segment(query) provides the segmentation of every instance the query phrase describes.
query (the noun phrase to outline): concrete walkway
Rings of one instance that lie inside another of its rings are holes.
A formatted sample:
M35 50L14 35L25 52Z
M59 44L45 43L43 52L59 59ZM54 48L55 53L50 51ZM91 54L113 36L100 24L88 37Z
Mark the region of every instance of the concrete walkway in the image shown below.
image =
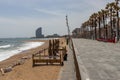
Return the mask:
M113 43L109 43L101 42L93 40L81 39L73 39L73 41L74 45L77 58L79 65L80 70L82 77L86 77L86 76L89 78L84 78L84 80L120 80L120 45L118 42L117 44Z
M64 61L64 65L61 69L61 70L58 80L77 80L76 77L75 67L74 63L73 54L71 50L72 49L68 49L68 57L67 61Z

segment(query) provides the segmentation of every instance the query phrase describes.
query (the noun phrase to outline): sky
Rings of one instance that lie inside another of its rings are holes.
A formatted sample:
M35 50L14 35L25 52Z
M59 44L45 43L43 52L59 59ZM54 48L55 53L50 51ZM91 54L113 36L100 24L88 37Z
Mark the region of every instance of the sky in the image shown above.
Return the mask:
M74 29L81 26L82 23L87 20L92 13L100 11L100 10L105 8L106 4L114 1L115 0L0 0L0 38L8 38L27 37L33 37L35 36L35 32L37 28L42 27L43 31L43 34L48 35L50 34L51 35L56 33L60 35L68 34L67 33L66 21L65 16L68 15L68 20L71 32Z

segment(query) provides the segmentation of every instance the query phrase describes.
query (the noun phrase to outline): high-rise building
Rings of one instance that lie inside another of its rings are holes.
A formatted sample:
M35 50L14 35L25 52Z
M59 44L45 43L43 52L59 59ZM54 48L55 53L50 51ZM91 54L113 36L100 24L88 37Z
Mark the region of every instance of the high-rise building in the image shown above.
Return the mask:
M36 38L43 38L44 36L42 33L42 27L41 27L37 29L36 32Z

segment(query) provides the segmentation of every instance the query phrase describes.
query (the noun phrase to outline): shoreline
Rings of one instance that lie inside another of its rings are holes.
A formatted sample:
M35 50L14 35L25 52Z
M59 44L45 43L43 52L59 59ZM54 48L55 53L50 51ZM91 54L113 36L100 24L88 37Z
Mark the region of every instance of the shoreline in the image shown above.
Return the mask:
M43 49L48 47L49 41L50 40L32 40L32 42L44 42L44 44L36 48L34 48L27 50L24 51L9 58L5 60L0 62L0 68L5 68L10 66L19 61L23 58L25 58L25 59L24 63L19 65L19 64L11 69L13 70L4 74L6 75L2 75L0 71L0 79L3 80L49 80L47 79L52 80L57 80L59 73L61 69L61 66L47 65L35 67L33 69L32 64L32 54L34 54ZM31 40L30 41L31 43Z
M13 48L13 46L14 46L16 45L8 44L10 46L8 47L3 48L3 50L1 53L3 54L0 54L0 62L5 60L13 56L27 51L33 48L36 48L44 44L46 42L37 41L39 42L32 41L26 42L28 41L24 41L24 43L20 43L22 44ZM4 50L4 49L9 48L11 48L12 46L12 49ZM0 49L2 49L1 47ZM6 46L6 45L5 44L5 46ZM16 49L16 47L17 47L17 48Z
M28 49L18 53L4 60L0 61L0 68L8 66L12 63L14 63L14 61L16 61L22 58L23 57L29 56L37 52L38 50L39 52L39 49L47 47L48 43L48 40L30 40L26 42L44 42L44 44L42 44L42 45L35 48ZM6 64L7 62L7 66Z

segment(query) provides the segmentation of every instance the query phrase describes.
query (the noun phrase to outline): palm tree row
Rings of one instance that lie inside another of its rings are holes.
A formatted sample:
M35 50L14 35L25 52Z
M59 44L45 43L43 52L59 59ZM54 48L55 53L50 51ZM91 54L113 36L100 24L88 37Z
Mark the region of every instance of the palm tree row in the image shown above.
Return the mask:
M96 13L94 13L88 18L90 19L86 21L81 25L80 32L81 37L85 38L96 39L105 39L103 40L111 39L111 40L116 38L118 42L119 40L120 35L119 31L120 33L119 26L119 15L120 7L118 5L118 0L115 0L115 2L109 3L106 5L105 9L102 9Z

